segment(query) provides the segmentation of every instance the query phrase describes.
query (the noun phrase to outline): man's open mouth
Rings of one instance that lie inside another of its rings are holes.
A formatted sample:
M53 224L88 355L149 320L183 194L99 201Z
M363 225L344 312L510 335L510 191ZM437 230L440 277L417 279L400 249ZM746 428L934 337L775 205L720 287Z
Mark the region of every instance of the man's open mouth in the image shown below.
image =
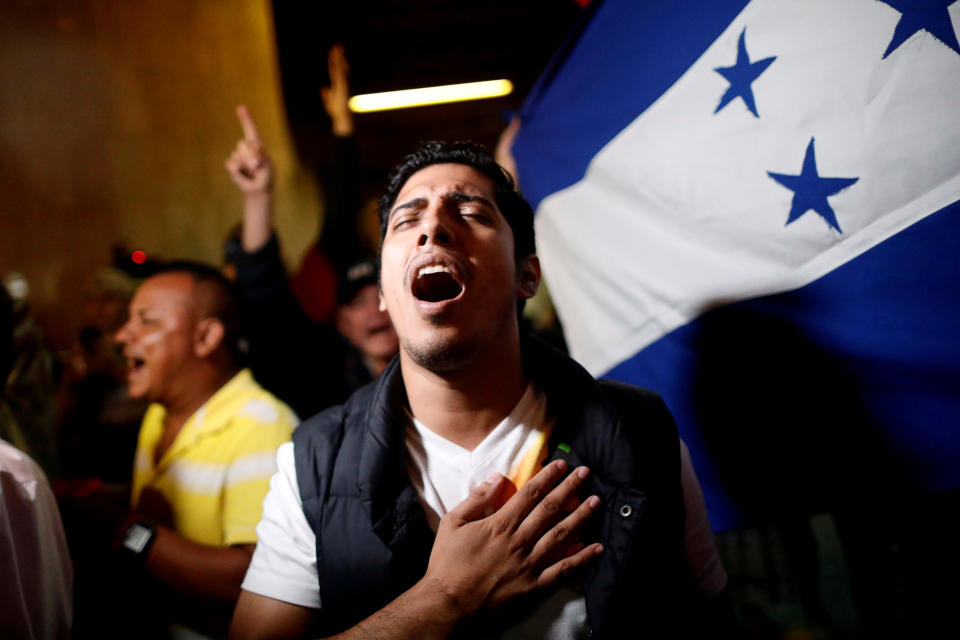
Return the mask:
M454 299L463 291L463 286L446 266L437 264L421 267L418 271L413 284L413 294L419 300L429 302L437 302Z
M135 372L141 370L145 364L145 360L143 358L127 356L128 372Z

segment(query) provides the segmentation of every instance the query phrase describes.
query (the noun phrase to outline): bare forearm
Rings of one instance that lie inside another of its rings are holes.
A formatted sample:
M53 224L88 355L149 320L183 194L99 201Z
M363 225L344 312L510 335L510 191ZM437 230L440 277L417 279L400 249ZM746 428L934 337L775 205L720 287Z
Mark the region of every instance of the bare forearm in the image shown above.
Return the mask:
M272 192L268 190L260 192L244 194L244 210L242 230L242 241L243 249L249 253L255 252L264 246L270 238L272 232L273 204Z
M450 600L443 598L441 589L431 586L426 577L377 612L329 640L397 640L416 639L438 640L448 638L456 627L460 618ZM317 615L322 616L322 612L278 600L247 591L242 591L230 628L230 640L285 640L307 636Z
M250 561L253 545L221 548L198 544L182 537L166 527L158 527L156 539L146 560L146 570L179 593L200 599L230 603L235 602L240 592L240 586Z
M423 579L386 606L346 631L333 637L337 640L411 640L415 639L440 640L448 638L458 625L462 618L453 605L442 593L440 589L432 585Z

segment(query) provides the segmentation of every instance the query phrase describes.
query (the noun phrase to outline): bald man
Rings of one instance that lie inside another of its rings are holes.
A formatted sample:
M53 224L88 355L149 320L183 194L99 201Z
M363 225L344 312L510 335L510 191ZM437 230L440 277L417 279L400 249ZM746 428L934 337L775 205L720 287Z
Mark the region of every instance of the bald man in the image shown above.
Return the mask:
M255 530L271 475L276 471L275 454L279 445L289 440L297 419L292 410L257 384L248 370L238 367L235 348L236 306L229 284L215 268L192 263L174 263L144 282L131 300L129 321L115 334L129 365L127 377L130 396L151 401L142 423L135 460L129 514L114 519L105 536L126 560L124 564L151 575L176 602L193 611L184 613L167 606L166 616L213 635L223 634L227 616L218 622L208 613L228 609L236 599L257 538Z

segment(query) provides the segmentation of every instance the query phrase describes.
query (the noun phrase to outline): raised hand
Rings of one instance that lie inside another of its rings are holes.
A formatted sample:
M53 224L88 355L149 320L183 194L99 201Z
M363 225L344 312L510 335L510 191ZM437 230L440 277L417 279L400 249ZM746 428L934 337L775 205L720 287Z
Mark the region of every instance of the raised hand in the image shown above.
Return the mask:
M328 54L328 68L331 85L324 87L320 90L325 109L330 118L334 135L341 137L352 136L354 131L352 114L348 106L349 94L349 67L343 45L338 43L332 46Z
M515 597L550 585L602 553L604 548L598 543L583 546L577 539L577 532L600 504L599 498L593 495L570 512L565 509L576 502L576 493L589 475L587 467L579 467L554 488L568 468L562 459L545 466L498 510L496 504L504 478L498 475L480 487L441 520L424 581L442 594L448 605L460 616L470 615L482 609L495 610Z
M239 140L235 149L225 162L225 166L231 178L245 195L256 195L268 193L272 187L273 175L272 165L267 155L254 122L247 108L242 104L235 109L243 131L243 138Z

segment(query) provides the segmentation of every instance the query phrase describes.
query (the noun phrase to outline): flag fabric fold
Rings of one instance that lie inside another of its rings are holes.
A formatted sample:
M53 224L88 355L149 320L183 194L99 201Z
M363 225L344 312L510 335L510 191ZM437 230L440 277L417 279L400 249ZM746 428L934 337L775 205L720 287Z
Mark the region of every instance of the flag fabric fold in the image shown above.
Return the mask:
M527 99L514 149L522 188L535 207L540 258L572 352L592 373L647 386L663 394L694 457L716 529L795 510L816 511L882 486L936 489L960 486L960 76L960 2L938 0L915 2L848 0L659 3L607 0L591 4L589 19Z

